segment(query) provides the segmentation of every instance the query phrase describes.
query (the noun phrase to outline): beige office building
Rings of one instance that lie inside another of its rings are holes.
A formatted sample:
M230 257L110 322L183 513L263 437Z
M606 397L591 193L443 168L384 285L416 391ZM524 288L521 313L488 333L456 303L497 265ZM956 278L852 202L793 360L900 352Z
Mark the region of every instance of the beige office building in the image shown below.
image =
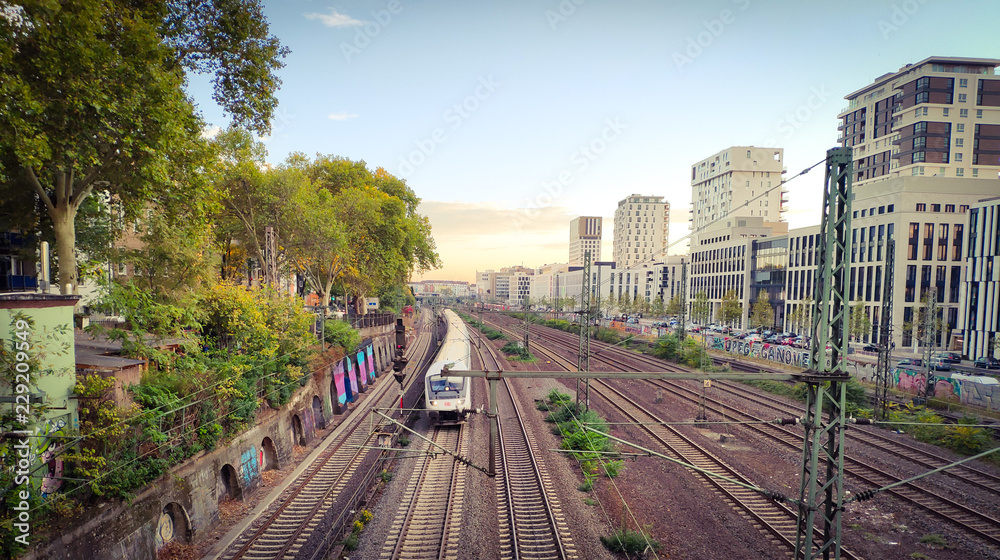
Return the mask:
M619 202L614 217L613 259L618 268L627 268L640 263L662 262L665 258L669 234L669 223L670 205L663 197L634 194Z
M778 148L762 148L751 146L734 146L713 155L693 165L691 173L692 198L690 219L692 232L691 246L694 251L705 231L715 224L737 217L761 217L766 228L784 220L787 191L781 185L783 171L783 150Z
M589 250L591 264L601 260L602 222L602 217L581 216L572 220L570 224L569 251L568 265L584 265L584 254Z

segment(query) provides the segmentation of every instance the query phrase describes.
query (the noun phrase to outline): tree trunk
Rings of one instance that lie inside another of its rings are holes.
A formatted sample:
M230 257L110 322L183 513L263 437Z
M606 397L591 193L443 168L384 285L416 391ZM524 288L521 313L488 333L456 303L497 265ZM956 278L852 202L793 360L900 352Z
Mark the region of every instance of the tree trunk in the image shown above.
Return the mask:
M58 257L58 276L61 294L79 294L77 263L75 252L75 218L78 206L69 204L65 201L57 201L58 206L53 207L49 211L50 218L52 219Z

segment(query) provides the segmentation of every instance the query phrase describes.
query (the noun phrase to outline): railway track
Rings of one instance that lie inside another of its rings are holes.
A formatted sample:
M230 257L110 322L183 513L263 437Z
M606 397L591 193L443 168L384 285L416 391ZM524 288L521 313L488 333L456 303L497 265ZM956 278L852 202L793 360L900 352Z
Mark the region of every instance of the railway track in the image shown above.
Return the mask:
M382 426L369 424L366 412L374 407L391 408L398 402L398 394L390 376L383 376L368 388L369 393L359 409L346 419L342 430L298 477L215 558L222 560L261 560L315 558L330 544L331 535L336 535L346 523L352 504L356 503L365 486L364 481L371 480L378 468L380 451L364 448L372 446L374 434ZM418 353L430 348L430 335L420 334L408 353L411 359L415 356L424 357ZM417 376L412 375L408 378L411 384Z
M566 560L578 558L562 509L533 435L524 422L515 392L508 380L502 380L498 396L498 454L500 461L497 476L497 499L502 559L543 560ZM494 347L481 337L476 348L485 367L494 371L502 369L503 365Z
M661 419L610 385L593 378L590 385L592 391L609 405L636 424L664 449L664 454L718 475L744 483L741 485L701 473L696 474L706 486L712 489L728 504L751 524L767 536L776 547L782 549L789 558L794 554L797 531L797 512L784 504L776 502L758 491L743 486L756 486L751 481L703 447L673 428L665 425ZM536 350L546 354L551 360L568 371L576 371L575 366L560 356L536 345ZM843 558L857 558L850 551L842 548L840 553Z
M418 471L419 476L411 477L391 527L380 558L387 560L424 560L428 559L457 560L467 466L458 463L451 455L441 453L439 449L425 442L424 451L428 453ZM463 456L468 454L468 438L464 436L465 424L454 426L436 426L431 439L437 445Z
M983 513L915 483L909 483L889 490L893 495L940 519L944 520L994 546L1000 546L1000 521L990 515ZM802 434L771 424L764 424L767 420L745 413L712 399L706 399L708 408L718 414L757 424L745 424L744 427L798 452L802 446ZM844 473L868 489L881 488L900 482L903 478L848 455L845 459ZM936 468L952 462L944 458L893 441L866 431L870 437L867 442L883 451L925 467ZM994 476L978 469L957 467L951 475L992 493L997 483ZM697 406L702 397L698 392L682 383L650 380L659 390L668 390ZM641 355L631 354L628 361L646 363L654 370L681 370L686 369ZM633 364L620 361L611 356L618 350L609 346L599 360L616 369L629 369ZM778 400L768 396L758 400L755 392L752 400L744 389L739 396L759 404L773 405ZM561 333L546 334L542 337L562 344L567 336ZM801 410L784 404L778 411L790 411L798 417L802 416ZM859 437L855 430L847 430L848 437ZM892 441L893 445L887 445L885 441Z

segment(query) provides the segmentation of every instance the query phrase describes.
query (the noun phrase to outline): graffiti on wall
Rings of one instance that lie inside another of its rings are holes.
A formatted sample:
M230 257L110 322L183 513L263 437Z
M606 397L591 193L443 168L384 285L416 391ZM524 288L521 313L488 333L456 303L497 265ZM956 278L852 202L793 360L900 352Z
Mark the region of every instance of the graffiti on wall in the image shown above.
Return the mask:
M366 363L367 361L369 379L373 381L375 379L376 373L374 362L373 351L373 347L370 343L367 347L365 351L366 355Z
M363 351L359 351L356 356L357 363L358 369L357 373L362 387L366 387L368 382L367 370L367 366L365 360L365 355Z
M57 418L47 420L35 429L36 435L45 437L35 438L39 446L34 452L40 455L41 461L47 466L42 471L42 475L40 490L43 498L58 491L63 485L62 479L64 471L63 460L57 456L60 447L59 442L62 436L66 436L64 430L67 424L64 418Z
M722 350L735 355L747 356L766 360L782 364L805 368L809 367L810 352L781 345L777 345L755 341L747 341L739 339L718 337L712 337L711 348Z
M252 486L259 476L259 463L256 447L252 446L241 454L241 463L240 472L244 488L248 488Z
M344 375L344 366L342 360L335 365L333 374L334 382L337 392L338 402L342 405L346 404L347 400L347 395L345 390Z
M345 375L347 375L349 382L349 392L350 394L348 400L353 401L355 400L354 395L358 394L358 384L352 363L350 357L344 357L344 367Z

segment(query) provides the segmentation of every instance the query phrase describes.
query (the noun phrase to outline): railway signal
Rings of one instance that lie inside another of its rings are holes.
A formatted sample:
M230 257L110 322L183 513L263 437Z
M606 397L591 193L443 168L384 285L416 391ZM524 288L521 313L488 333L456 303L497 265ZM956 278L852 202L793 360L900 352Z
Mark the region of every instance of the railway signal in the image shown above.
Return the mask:
M402 318L397 318L395 328L395 356L393 360L393 374L397 382L402 386L405 376L403 373L408 361L404 356L406 345L405 327Z

